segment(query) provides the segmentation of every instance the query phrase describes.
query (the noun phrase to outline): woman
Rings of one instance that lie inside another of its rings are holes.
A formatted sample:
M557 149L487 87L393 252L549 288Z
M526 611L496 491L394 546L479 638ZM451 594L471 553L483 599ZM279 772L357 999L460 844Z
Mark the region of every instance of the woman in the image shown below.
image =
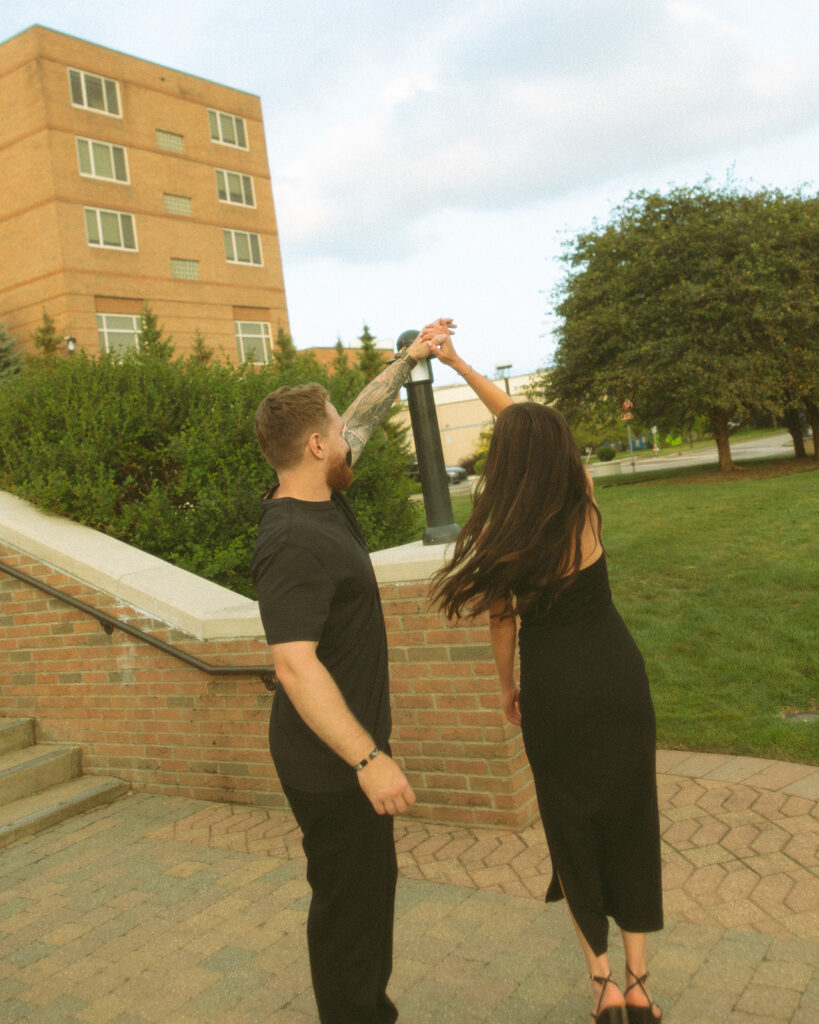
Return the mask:
M593 980L594 1020L607 1024L651 1024L662 1019L646 988L646 932L662 928L659 822L656 791L654 715L642 656L612 602L601 535L601 517L593 497L593 487L564 418L556 411L536 403L515 404L508 395L465 363L453 349L451 320L441 320L442 332L430 346L441 361L458 372L497 419L471 516L458 537L452 557L433 580L433 600L450 616L490 612L490 635L507 719L521 725L553 866L547 902L565 897ZM626 957L626 982L622 990L612 981L607 952L608 916L620 926ZM520 619L520 689L515 683L513 658Z

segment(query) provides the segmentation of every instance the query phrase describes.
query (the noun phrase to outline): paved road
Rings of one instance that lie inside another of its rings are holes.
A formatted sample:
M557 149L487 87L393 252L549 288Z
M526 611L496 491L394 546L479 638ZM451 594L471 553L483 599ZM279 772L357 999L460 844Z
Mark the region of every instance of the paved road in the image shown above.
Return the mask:
M719 461L716 446L705 449L691 449L683 445L679 448L667 450L662 455L635 457L635 470L637 474L683 466L715 464ZM742 441L734 441L731 446L732 453L735 458L742 460L792 455L793 447L790 436L786 431L765 437ZM452 496L469 492L475 481L474 476L466 482L451 486L449 491ZM586 465L593 477L604 474L611 464L593 462ZM626 458L618 460L623 474L630 474L632 471L630 459ZM421 494L414 496L417 500L421 500Z
M715 464L719 461L716 447L705 449L690 449L684 445L659 455L635 457L634 464L636 473L699 464ZM731 448L733 458L742 460L780 456L786 456L793 453L793 443L787 431L773 435L742 441L732 441ZM626 474L631 472L631 461L626 458L621 460L622 472ZM607 463L592 463L588 466L593 476Z

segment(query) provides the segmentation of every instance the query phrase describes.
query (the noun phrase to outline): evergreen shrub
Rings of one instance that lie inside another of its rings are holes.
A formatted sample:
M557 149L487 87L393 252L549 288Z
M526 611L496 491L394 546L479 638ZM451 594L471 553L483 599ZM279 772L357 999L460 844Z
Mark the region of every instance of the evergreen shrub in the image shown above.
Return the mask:
M336 407L342 412L366 381L360 370L348 368L330 378L314 357L284 348L270 365L259 368L168 357L167 351L89 358L81 352L70 358L29 360L20 372L4 380L0 416L0 487L53 512L90 526L252 598L249 570L262 494L275 478L259 451L251 419L262 396L279 386L316 380L326 386ZM348 495L372 550L405 542L414 536L418 508L407 499L412 486L406 475L410 456L404 432L388 423L377 430L356 465L356 480Z

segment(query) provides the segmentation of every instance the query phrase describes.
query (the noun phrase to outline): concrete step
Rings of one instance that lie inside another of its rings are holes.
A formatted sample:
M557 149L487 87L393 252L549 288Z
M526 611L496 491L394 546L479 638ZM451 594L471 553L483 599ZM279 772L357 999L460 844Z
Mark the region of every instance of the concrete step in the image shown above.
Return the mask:
M81 775L81 749L75 746L39 744L20 749L8 751L0 756L0 806L6 805L24 797L36 794L52 786L61 784Z
M18 839L38 832L71 816L101 804L113 801L128 791L128 783L105 776L81 776L81 747L62 744L39 744L35 742L35 725L32 719L1 718L0 723L0 849Z
M51 786L45 791L15 800L0 807L0 849L17 840L41 831L70 817L99 805L112 802L127 792L129 788L128 784L118 779L96 776L84 776Z
M0 755L12 750L20 749L35 744L34 720L25 718L0 718Z

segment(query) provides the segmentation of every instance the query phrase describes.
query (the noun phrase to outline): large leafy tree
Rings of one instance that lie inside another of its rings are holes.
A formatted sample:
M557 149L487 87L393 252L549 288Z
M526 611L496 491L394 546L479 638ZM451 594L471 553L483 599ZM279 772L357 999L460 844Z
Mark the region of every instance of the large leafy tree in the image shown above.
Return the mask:
M666 428L688 426L701 415L717 444L722 469L732 469L729 438L736 427L754 411L763 410L784 416L789 408L819 404L819 197L773 191L742 192L731 186L716 188L706 184L672 190L667 194L641 192L630 195L614 212L611 221L569 241L563 257L569 271L558 293L559 339L554 368L540 376L543 395L576 416L600 415L603 408L614 414L625 400L632 399L638 419Z
M777 262L774 301L778 313L769 337L783 400L783 418L792 435L797 456L804 453L800 415L803 410L812 427L814 439L819 435L819 304L819 198L807 204L799 197L782 197L778 227L781 236L775 253ZM818 457L814 443L814 457Z

